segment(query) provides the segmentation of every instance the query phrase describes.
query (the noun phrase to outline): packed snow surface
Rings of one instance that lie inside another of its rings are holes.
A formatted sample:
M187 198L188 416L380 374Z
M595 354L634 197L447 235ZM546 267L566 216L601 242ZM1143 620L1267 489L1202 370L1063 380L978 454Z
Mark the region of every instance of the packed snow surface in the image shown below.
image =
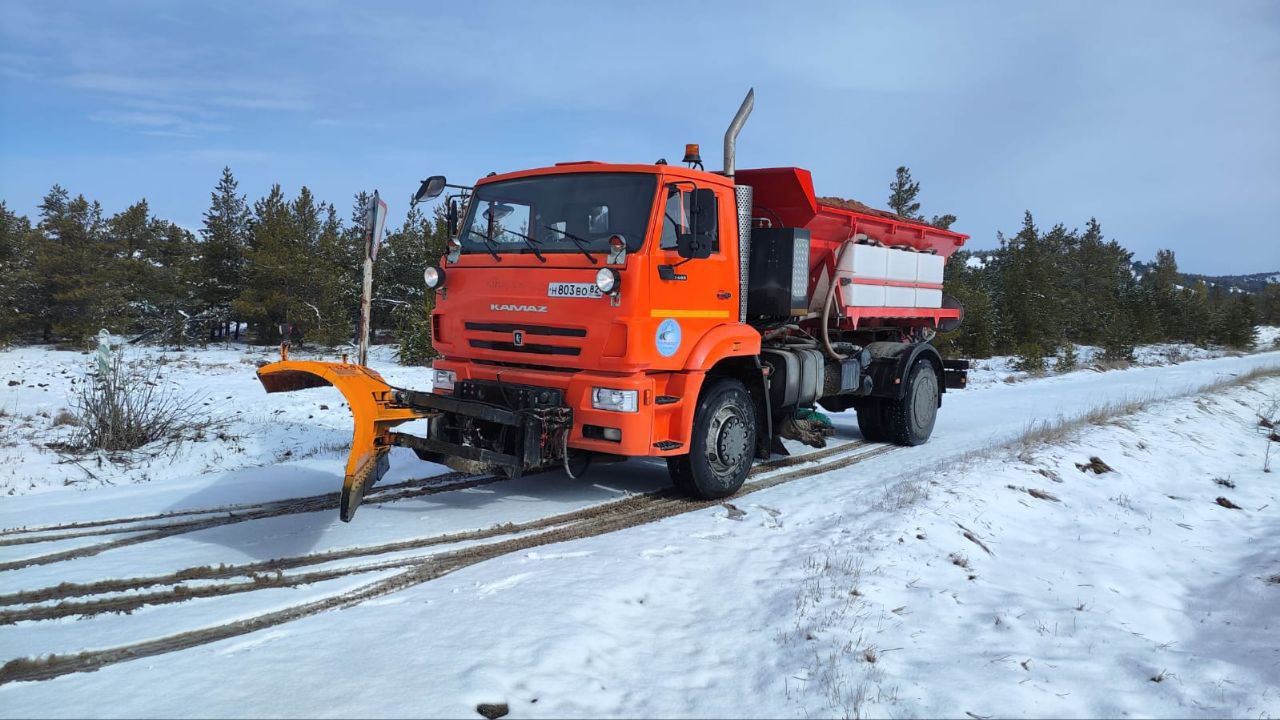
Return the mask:
M1269 443L1259 417L1280 417L1280 377L1200 392L1253 370L1280 366L1278 352L1000 382L946 394L933 440L654 523L502 556L372 600L214 643L47 680L0 685L0 716L474 716L477 703L508 703L512 716L1278 716L1280 707L1280 443ZM67 387L88 356L35 349L0 353L0 371L24 380L0 398L19 434L4 433L3 472L13 494L0 503L0 527L43 525L311 495L337 490L349 420L337 394L328 388L265 396L252 376L260 355L237 348L171 360L170 381L205 397L228 422L225 438L189 439L176 453L117 467L110 458L87 463L99 482L22 440L70 430L30 419L65 407ZM221 526L2 573L5 592L356 547L543 517L667 485L662 463L635 461L597 468L582 482L552 473L362 508L352 524L340 523L332 509ZM383 576L373 572L320 582L97 615L0 625L3 659L106 648L238 620L341 592ZM1143 410L1023 444L1016 439L1046 422L1125 401L1150 401ZM445 472L397 449L384 484ZM101 541L71 537L52 544L0 546L0 563ZM393 383L422 387L426 370L394 367L383 357L377 365ZM852 413L837 415L838 442L859 438ZM1262 472L1268 447L1277 473Z

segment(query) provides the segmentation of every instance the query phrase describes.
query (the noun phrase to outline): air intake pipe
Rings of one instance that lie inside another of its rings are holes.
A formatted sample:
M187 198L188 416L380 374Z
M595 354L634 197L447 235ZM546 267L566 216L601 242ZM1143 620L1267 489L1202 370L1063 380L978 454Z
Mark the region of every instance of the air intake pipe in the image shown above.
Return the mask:
M751 87L725 133L723 149L724 167L722 174L730 178L734 177L736 166L736 139L753 108L754 102L754 89Z

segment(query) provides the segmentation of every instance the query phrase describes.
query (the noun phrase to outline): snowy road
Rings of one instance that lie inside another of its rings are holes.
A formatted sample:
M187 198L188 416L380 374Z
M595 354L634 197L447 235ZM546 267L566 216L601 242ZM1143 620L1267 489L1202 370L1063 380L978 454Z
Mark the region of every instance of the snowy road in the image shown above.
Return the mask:
M805 477L734 501L747 513L746 522L729 522L724 508L701 510L650 525L504 556L344 610L335 610L227 640L51 680L0 686L0 714L140 715L205 714L459 715L481 702L508 700L523 714L762 714L824 712L811 704L813 678L789 682L779 676L776 658L751 657L795 620L778 616L777 596L762 604L727 603L721 588L776 595L780 589L763 587L771 574L803 573L806 558L826 546L829 532L847 536L850 551L862 548L874 526L894 513L875 506L895 477L931 471L970 451L989 447L1019 434L1033 421L1078 414L1108 401L1179 396L1254 368L1280 365L1280 352L1107 373L1084 372L948 394L932 442L921 448L894 450L842 470ZM443 487L364 507L352 524L341 524L331 506L232 522L75 556L98 543L136 536L129 532L0 546L1 593L169 573L187 568L262 563L276 558L331 553L336 557L310 570L350 567L345 551L570 514L666 486L665 466L647 461L597 468L587 482L573 482L556 473L453 490ZM331 493L339 483L339 461L330 452L301 461L144 485L10 497L0 507L0 528L169 513L236 503L266 503ZM5 658L108 648L290 608L394 576L395 568L322 580L299 587L273 587L267 578L253 591L144 607L128 613L22 622L0 628ZM445 472L398 450L383 488ZM859 438L851 413L836 417L841 441ZM378 561L423 555L422 547L378 552ZM68 559L31 565L33 558L66 551ZM777 695L749 703L752 693L768 686ZM451 550L482 542L474 538L448 544ZM164 692L137 693L137 687L164 688ZM784 604L796 602L794 583Z

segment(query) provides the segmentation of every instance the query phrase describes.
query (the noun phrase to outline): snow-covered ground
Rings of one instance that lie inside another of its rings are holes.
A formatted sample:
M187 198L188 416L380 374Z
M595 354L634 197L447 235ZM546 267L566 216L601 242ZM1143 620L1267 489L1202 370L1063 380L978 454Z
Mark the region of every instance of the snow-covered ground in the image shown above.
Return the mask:
M1148 367L1227 356L1237 352L1215 347L1201 347L1186 343L1161 343L1136 346L1133 365ZM974 361L969 376L969 385L973 388L1000 382L1015 382L1039 375L1016 369L1017 358L1013 356L998 356ZM1096 372L1114 369L1114 365L1102 362L1103 348L1096 346L1076 345L1077 369L1071 372ZM1255 330L1255 351L1280 350L1280 326L1258 326ZM1053 372L1056 358L1046 358L1047 372Z
M477 703L508 703L512 716L1250 716L1280 715L1280 567L1280 443L1271 445L1277 472L1262 473L1267 441L1257 415L1280 415L1280 377L1204 394L1194 391L1259 368L1280 367L1278 352L1104 372L1082 371L948 393L931 443L884 454L659 522L497 557L378 598L232 638L47 680L0 684L0 716L474 716ZM0 528L63 523L313 495L336 491L350 422L337 394L326 388L273 396L262 394L251 371L262 355L226 349L223 370L204 371L206 354L168 362L170 378L200 392L230 418L229 440L189 441L171 466L164 459L121 470L104 461L111 484L76 482L83 491L34 492L63 485L36 476L74 477L55 453L26 449L5 428L0 467L15 494L0 501ZM369 546L546 517L666 486L662 464L633 461L596 470L582 483L552 473L362 507L353 524L340 523L333 508L223 525L22 568L24 559L99 544L100 536L0 547L2 593ZM114 647L243 619L342 592L390 574L388 569L312 583L145 607L132 611L0 625L1 659ZM3 372L45 379L0 390L1 407L21 417L18 432L50 437L29 415L55 414L67 402L57 363L87 364L88 356L31 350L2 353ZM1038 444L1003 447L1040 422L1077 416L1105 403L1151 399L1146 410ZM397 449L385 485L444 472ZM426 371L393 367L375 362L393 382L422 386ZM851 413L835 416L841 440L859 438Z
M58 418L74 407L77 390L96 361L95 354L30 347L0 351L0 495L16 495L65 488L80 489L187 479L196 475L265 466L322 455L326 464L344 453L351 436L351 416L341 397L327 388L267 396L255 376L256 366L279 359L278 349L242 345L216 346L177 352L153 347L125 347L125 361L157 373L157 379L166 390L189 401L198 412L217 424L197 437L185 437L174 452L171 447L155 458L155 447L129 454L82 455L60 451L57 446L72 439L76 429ZM414 388L430 388L429 369L395 364L393 346L374 346L370 361L391 383ZM294 351L294 359L338 360L337 356Z

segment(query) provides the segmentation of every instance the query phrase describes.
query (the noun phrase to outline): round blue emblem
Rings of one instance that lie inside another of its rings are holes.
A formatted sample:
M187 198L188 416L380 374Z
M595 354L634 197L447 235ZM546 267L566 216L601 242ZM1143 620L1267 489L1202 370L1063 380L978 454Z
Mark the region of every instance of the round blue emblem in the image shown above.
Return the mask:
M655 342L658 352L664 357L670 357L676 353L681 343L681 327L675 319L669 318L662 321L656 330Z

